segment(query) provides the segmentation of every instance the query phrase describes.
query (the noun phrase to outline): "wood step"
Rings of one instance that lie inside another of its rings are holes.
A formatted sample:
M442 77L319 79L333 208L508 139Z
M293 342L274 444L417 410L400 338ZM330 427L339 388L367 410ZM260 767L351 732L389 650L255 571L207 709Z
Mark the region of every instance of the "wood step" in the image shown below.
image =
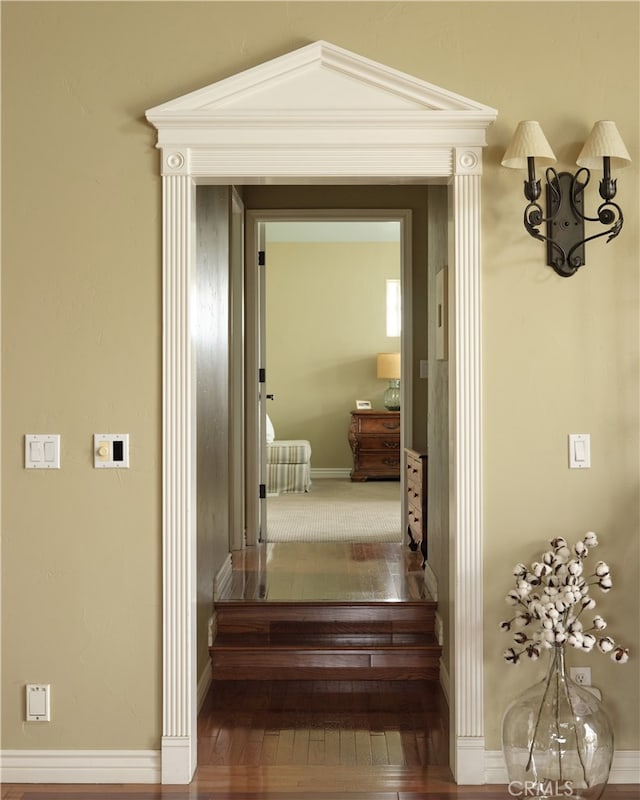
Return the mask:
M441 649L433 632L436 603L424 601L409 603L246 603L216 603L217 633L210 651L214 680L438 680Z
M346 641L330 643L326 641L318 642L308 638L305 642L278 643L226 641L216 641L210 651L214 680L437 680L439 675L439 661L441 649L436 643L430 642L405 644L373 642L355 642L350 645Z
M215 603L216 628L219 634L235 633L264 634L271 632L330 633L433 633L435 626L435 612L438 604L433 601L414 601L398 603L350 602L257 602L238 601Z

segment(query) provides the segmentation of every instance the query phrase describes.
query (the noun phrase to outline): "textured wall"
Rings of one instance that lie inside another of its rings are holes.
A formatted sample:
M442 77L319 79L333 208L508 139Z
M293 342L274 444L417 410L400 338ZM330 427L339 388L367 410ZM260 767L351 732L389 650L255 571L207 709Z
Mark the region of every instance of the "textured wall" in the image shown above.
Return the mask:
M5 748L157 748L161 731L161 460L161 259L160 182L154 132L144 121L145 109L321 38L499 109L499 119L489 132L483 183L485 630L486 746L496 750L504 699L534 679L535 668L514 670L500 660L505 641L497 629L513 562L535 557L548 537L561 534L573 539L591 527L602 534L601 556L611 563L616 585L601 605L615 631L624 627L635 647L638 627L639 436L638 431L638 5L631 2L551 3L451 3L61 3L4 3L2 10L3 211L3 424L2 741ZM517 121L539 118L563 168L571 168L594 119L616 119L634 161L619 177L619 197L627 222L618 241L588 245L588 266L576 277L563 281L543 266L543 248L522 231L522 176L498 165ZM588 662L615 719L618 748L638 749L638 659L620 669L596 654ZM91 469L91 433L105 429L131 433L131 469L124 474ZM63 470L52 474L22 469L23 435L28 432L61 433ZM53 683L53 722L36 727L23 724L23 684L32 681ZM566 436L570 432L591 432L593 467L588 472L567 470ZM615 30L615 57L603 58L606 30Z

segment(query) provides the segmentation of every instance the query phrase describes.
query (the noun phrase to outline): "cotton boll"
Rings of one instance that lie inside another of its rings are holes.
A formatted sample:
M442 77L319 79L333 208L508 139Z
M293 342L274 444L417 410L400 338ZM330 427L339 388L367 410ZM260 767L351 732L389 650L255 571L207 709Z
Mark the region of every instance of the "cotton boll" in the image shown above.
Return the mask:
M574 547L574 551L579 558L585 558L588 554L588 548L583 541L578 541Z
M604 637L598 641L598 648L601 652L605 653L610 652L614 649L615 643L611 637Z
M519 655L513 648L509 648L504 651L503 655L504 659L511 662L515 664L519 662Z
M629 658L629 650L621 647L617 647L611 654L611 658L618 663L626 663Z
M514 589L510 590L505 599L508 605L517 605L520 601L520 596L518 592Z
M605 575L599 579L598 585L601 590L606 593L611 589L613 585L612 580L610 575Z
M588 531L585 535L583 539L584 544L588 547L591 548L598 546L597 535L592 531Z

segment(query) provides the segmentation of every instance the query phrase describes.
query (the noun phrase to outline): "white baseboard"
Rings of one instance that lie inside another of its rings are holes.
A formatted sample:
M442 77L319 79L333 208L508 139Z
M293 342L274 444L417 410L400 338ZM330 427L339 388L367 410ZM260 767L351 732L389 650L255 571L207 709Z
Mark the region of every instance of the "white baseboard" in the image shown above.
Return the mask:
M333 478L349 478L353 469L349 468L313 468L312 466L310 473L312 480L316 479Z
M612 767L609 778L609 784L640 784L640 751L614 751ZM485 784L507 784L508 778L502 751L485 751Z
M137 750L131 751L113 750L5 750L0 752L0 771L3 783L102 783L106 784L121 783L161 783L161 758L159 750Z
M71 784L88 783L104 784L125 783L156 784L161 782L160 751L89 750L85 751L61 750L5 750L0 753L0 771L3 783L67 783ZM609 780L610 784L640 784L640 751L615 751ZM484 783L505 785L508 781L502 751L485 751ZM446 695L445 683L442 679L447 670L441 665L441 680Z

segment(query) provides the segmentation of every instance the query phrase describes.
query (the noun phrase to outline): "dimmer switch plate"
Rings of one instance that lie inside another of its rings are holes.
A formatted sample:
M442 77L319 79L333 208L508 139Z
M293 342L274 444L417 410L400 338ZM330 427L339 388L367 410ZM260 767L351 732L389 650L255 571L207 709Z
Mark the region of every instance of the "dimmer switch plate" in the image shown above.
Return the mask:
M94 435L94 468L129 468L129 434L106 434L98 433Z

